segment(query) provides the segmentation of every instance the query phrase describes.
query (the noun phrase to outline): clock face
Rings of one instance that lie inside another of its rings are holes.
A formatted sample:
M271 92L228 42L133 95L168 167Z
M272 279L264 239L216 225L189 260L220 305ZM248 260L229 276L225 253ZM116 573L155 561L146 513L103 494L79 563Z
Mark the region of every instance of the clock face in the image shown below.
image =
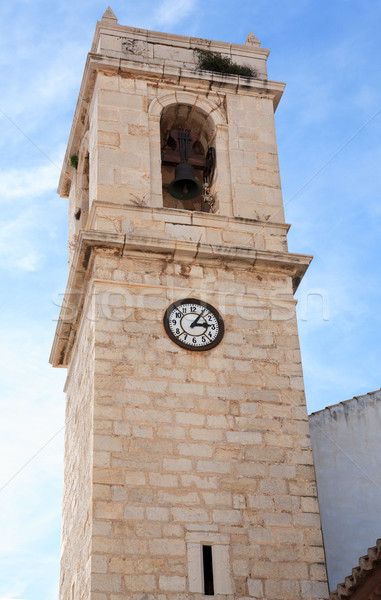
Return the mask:
M221 341L224 334L224 324L222 318L216 309L209 304L205 302L191 298L180 300L170 305L166 311L163 319L165 329L169 337L177 344L183 348L190 350L208 350L215 347Z

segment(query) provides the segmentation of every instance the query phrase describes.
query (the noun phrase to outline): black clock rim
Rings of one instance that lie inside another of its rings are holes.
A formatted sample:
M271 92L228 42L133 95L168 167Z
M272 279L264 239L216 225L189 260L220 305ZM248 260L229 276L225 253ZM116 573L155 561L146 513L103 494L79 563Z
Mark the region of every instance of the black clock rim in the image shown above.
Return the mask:
M178 300L172 303L166 310L163 317L163 324L168 337L177 345L186 350L193 351L207 351L216 347L221 341L224 335L224 322L220 314L216 308L207 302L193 298L186 298L184 299ZM219 330L217 336L211 343L206 346L201 346L195 347L186 344L174 336L168 324L170 313L179 306L186 303L197 304L209 310L216 318L219 326Z

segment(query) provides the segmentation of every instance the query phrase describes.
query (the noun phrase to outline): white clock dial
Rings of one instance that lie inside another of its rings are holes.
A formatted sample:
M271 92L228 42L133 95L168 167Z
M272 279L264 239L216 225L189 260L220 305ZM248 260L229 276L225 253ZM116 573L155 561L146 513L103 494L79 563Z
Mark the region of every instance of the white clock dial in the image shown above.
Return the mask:
M184 348L199 350L208 349L215 346L221 341L223 334L223 321L216 309L207 303L193 299L187 299L173 303L167 310L164 317L164 323L166 331L171 339Z

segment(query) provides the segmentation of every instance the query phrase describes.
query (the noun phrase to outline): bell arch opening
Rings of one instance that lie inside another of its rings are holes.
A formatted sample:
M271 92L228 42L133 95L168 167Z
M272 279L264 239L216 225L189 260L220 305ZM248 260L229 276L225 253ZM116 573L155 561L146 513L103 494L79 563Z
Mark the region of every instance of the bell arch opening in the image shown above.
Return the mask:
M215 125L212 118L195 104L173 103L163 108L160 121L161 164L163 207L176 208L185 210L209 212L212 204L204 201L205 191L204 184L206 180L208 194L213 195L213 171L210 167L211 161L210 157L212 153L209 149L214 147L216 134Z

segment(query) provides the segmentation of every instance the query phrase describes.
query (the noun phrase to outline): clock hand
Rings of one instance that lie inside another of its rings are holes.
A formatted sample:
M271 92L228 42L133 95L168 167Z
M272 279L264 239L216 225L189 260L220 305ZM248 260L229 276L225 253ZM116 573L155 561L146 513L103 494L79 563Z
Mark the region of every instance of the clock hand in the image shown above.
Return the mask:
M198 325L198 322L201 317L202 316L206 309L203 309L202 311L197 317L190 325L191 328L193 328L201 325Z
M193 324L191 324L191 327L201 327L201 326L205 328L206 331L211 325L211 323L203 322L205 323L199 323L195 325Z

